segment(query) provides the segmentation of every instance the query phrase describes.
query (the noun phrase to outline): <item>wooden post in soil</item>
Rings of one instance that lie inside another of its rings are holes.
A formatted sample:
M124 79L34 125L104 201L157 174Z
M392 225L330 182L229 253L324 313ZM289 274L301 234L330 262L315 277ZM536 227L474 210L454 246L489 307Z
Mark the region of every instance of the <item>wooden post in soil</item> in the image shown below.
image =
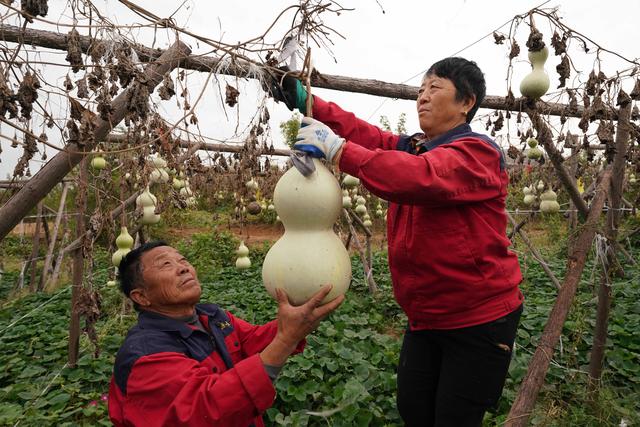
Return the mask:
M29 288L31 292L35 292L35 280L36 276L37 260L39 251L40 235L40 223L42 215L43 207L43 203L42 201L37 204L37 212L35 220L35 229L33 238L32 243L32 251L30 261L30 273Z
M528 370L505 422L506 427L523 427L528 425L528 420L542 386L562 330L565 321L570 309L598 226L598 222L604 205L611 178L611 168L607 167L603 172L595 193L588 215L580 233L576 238L573 244L573 249L567 261L567 268L564 280L539 341L539 344L529 364Z
M52 271L52 266L53 254L57 240L58 233L63 214L70 183L66 181L63 185L62 193L60 198L60 202L55 221L48 249L46 256L39 286L39 290L43 290L46 285L47 277Z
M67 145L65 150L59 152L14 195L0 209L0 218L4 218L0 225L0 240L2 240L29 211L33 207L49 193L86 155L85 153L90 151L96 146L97 142L105 139L109 133L119 122L123 120L127 111L127 95L134 85L139 83L134 81L129 88L119 94L112 102L113 111L108 122L99 118L95 118L94 140L83 145L71 143ZM144 72L149 93L152 93L155 88L161 81L164 75L178 66L183 58L190 54L191 50L183 42L177 41L154 62L147 65Z
M83 286L84 266L84 242L86 237L85 224L85 214L87 202L88 157L81 160L77 196L75 203L78 213L75 226L75 233L80 242L73 255L73 268L71 304L71 313L69 331L68 354L68 364L71 368L75 368L77 362L79 350L80 324L80 315L78 305Z
M615 264L618 233L621 214L619 209L621 208L627 148L631 126L629 121L631 113L631 100L621 91L618 97L618 103L622 105L619 111L615 144L615 152L612 164L612 175L609 194L609 209L606 215L605 234L610 246L609 250L606 255L605 267L599 284L597 314L589 366L589 390L597 394L601 377L608 327L609 314L611 303L611 288L609 284Z

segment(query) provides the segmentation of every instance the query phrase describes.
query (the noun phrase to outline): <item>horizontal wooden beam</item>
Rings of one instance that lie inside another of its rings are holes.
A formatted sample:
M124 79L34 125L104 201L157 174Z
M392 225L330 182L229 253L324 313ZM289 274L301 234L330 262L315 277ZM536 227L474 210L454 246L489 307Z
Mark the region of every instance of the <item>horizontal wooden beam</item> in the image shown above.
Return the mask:
M404 100L417 100L418 87L404 84L390 83L372 79L363 79L334 75L314 73L310 81L313 87L371 95ZM9 42L19 43L59 50L67 51L67 38L65 34L45 30L29 29L22 31L21 27L3 24L0 28L0 39ZM254 78L256 65L237 59L228 64L222 63L219 58L197 55L189 55L182 60L180 64L182 68L205 72L211 72L248 78ZM526 98L509 99L499 96L487 95L482 103L481 108L519 112L525 110ZM585 107L579 106L572 108L567 104L539 101L537 107L539 114L570 117L582 117ZM142 62L151 62L160 57L165 50L159 49L153 49L140 44L133 44L132 48ZM83 52L87 52L92 44L99 42L109 44L113 41L97 40L87 36L80 36L80 46ZM617 110L609 110L609 118L617 118Z

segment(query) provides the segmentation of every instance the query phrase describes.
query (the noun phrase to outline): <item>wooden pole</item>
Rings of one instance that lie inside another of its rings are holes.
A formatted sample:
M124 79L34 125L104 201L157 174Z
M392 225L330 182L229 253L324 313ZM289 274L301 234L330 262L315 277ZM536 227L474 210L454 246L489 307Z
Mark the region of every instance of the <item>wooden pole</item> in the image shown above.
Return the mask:
M195 143L178 139L177 144L184 148L191 149L192 153L199 150L217 152L238 153L244 151L246 148L244 144L237 142L225 144L219 143L209 143L201 142ZM291 150L287 149L274 149L272 150L262 150L258 151L258 155L286 156L287 157L291 154ZM105 141L111 143L119 144L125 142L127 138L125 134L111 133L106 137Z
M563 326L572 304L586 261L587 256L592 244L606 197L611 177L611 168L607 167L603 173L597 188L586 220L579 235L575 238L574 249L568 259L566 274L554 305L552 309L536 350L530 361L528 370L505 422L506 427L526 427L530 414L534 407L539 392L544 382L547 371L562 331Z
M43 208L43 203L44 202L40 201L37 206L37 211L35 223L35 229L33 238L32 243L32 250L30 262L30 275L29 288L31 292L35 291L35 283L36 276L37 260L39 252L40 234L40 227L41 219Z
M315 73L311 77L310 83L312 87L366 94L390 98L416 101L419 87L402 84L390 83L372 79L363 79L334 75ZM21 43L59 50L67 50L67 35L51 31L31 29L23 30L21 27L3 24L0 28L0 39L8 42ZM246 61L237 58L231 63L221 67L220 58L197 55L185 57L181 64L181 68L210 73L213 69L216 73L248 78L255 78L254 70L256 64L250 64ZM525 104L530 101L524 98L510 99L498 96L488 95L481 104L481 108L519 112L525 110ZM572 107L566 104L539 101L537 107L541 114L569 117L582 117L584 110L583 106ZM132 47L142 62L149 62L159 59L166 51L159 49L154 49L135 43ZM85 54L89 47L100 40L82 34L79 38L80 47ZM618 113L614 110L604 111L604 117L616 119ZM270 71L279 72L275 68Z
M589 387L592 392L597 392L601 377L608 331L608 324L611 301L611 290L610 281L614 268L612 268L616 259L616 245L621 214L619 209L622 205L622 197L627 147L631 126L629 121L631 113L631 100L621 107L617 126L614 158L612 164L612 175L609 193L610 205L606 215L605 234L610 246L606 254L606 261L599 286L596 322L589 366Z
M48 194L86 155L79 152L87 152L94 148L98 141L103 141L115 125L124 119L127 109L127 95L132 88L131 86L118 95L112 102L113 112L108 122L99 118L95 120L96 126L94 131L95 141L82 145L73 143L67 144L66 149L57 154L39 171L14 195L0 209L0 217L4 219L0 224L0 240L2 240L29 211L34 205ZM183 43L178 41L163 53L156 62L151 63L146 67L144 72L150 94L161 81L165 74L178 66L181 60L192 51ZM2 27L0 27L0 36L2 33Z
M68 191L70 186L69 182L64 182L59 205L56 217L51 238L46 256L39 288L42 290L46 285L47 276L52 272L52 266L53 254L57 240L58 233L64 210Z
M76 236L80 241L79 245L75 250L73 257L73 270L71 304L71 313L69 329L68 356L68 363L71 368L75 368L77 362L79 350L80 324L79 301L83 286L84 266L84 244L86 235L85 226L85 213L87 205L88 158L81 160L76 205L78 212L75 228Z

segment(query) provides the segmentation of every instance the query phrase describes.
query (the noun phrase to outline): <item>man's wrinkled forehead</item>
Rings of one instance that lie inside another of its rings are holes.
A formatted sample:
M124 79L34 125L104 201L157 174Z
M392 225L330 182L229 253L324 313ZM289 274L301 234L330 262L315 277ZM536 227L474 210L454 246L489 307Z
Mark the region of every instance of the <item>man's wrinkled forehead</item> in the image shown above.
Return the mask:
M155 264L164 259L169 258L173 258L181 256L179 252L174 248L169 246L159 246L148 251L143 254L141 258L141 262L142 266L149 266Z

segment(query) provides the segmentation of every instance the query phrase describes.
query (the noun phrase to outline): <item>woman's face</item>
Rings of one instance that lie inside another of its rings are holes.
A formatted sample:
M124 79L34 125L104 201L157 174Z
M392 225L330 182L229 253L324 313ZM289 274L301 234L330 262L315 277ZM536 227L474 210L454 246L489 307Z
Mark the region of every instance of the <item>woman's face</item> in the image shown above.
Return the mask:
M434 74L428 74L423 80L418 95L417 104L417 108L420 126L424 133L430 138L434 138L461 124L466 122L466 114L472 108L475 103L475 98L459 101L456 100L456 90L452 81L446 78L439 77Z

